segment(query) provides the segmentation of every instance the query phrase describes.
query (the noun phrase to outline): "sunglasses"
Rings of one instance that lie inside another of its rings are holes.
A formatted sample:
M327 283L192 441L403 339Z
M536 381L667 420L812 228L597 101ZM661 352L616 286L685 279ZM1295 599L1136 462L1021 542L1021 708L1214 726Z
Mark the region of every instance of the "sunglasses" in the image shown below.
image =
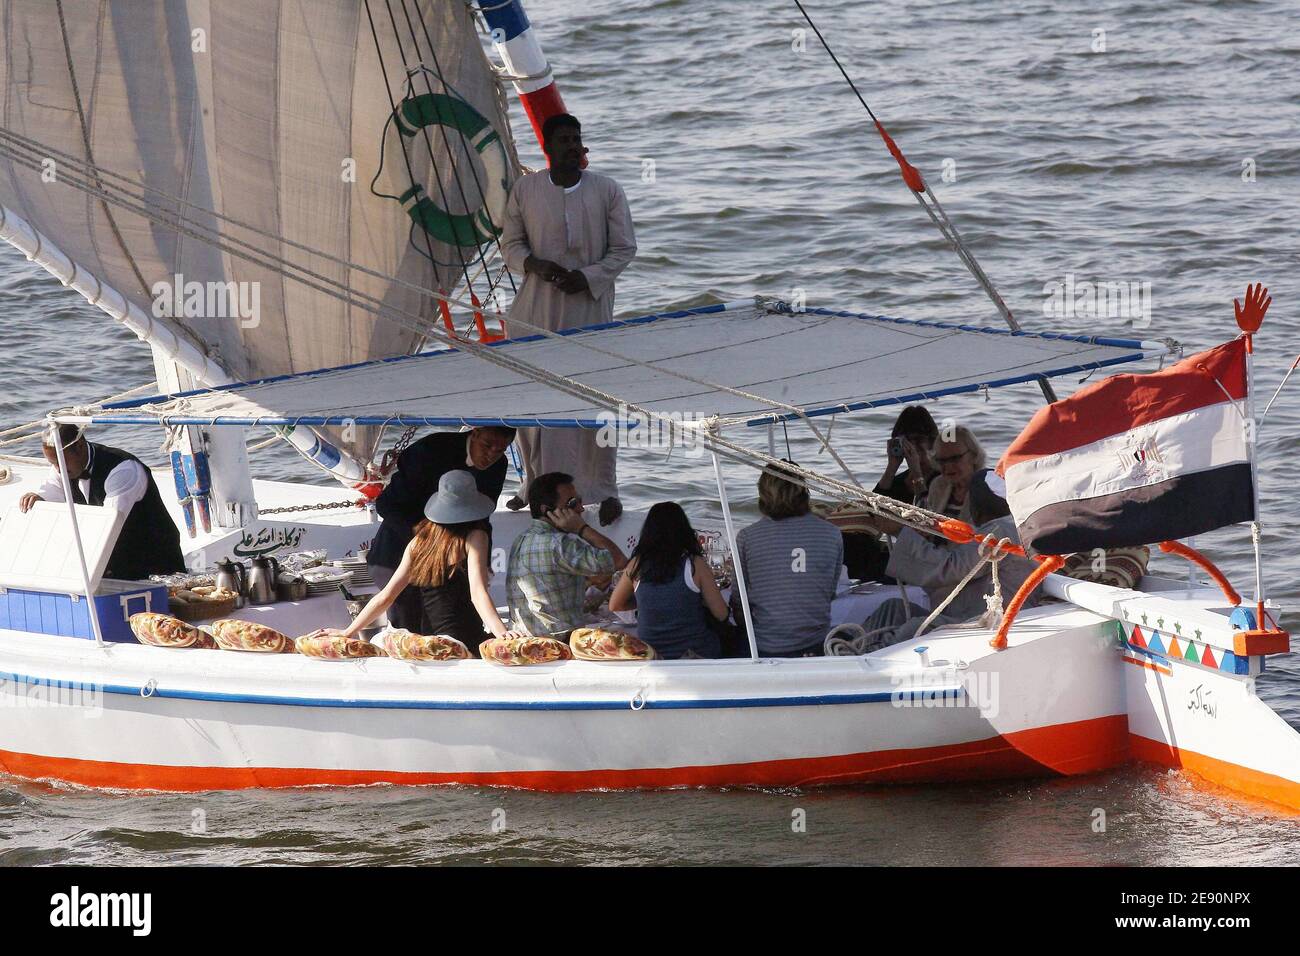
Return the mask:
M938 465L943 466L959 462L969 454L968 450L952 456L940 457L935 459Z

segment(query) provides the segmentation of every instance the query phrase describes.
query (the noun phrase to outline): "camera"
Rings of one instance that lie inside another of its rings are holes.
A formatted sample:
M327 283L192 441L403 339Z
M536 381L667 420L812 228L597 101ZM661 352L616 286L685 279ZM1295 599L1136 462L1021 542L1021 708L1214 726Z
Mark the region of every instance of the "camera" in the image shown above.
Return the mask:
M903 439L900 437L894 437L889 440L888 447L888 454L899 459L904 457Z

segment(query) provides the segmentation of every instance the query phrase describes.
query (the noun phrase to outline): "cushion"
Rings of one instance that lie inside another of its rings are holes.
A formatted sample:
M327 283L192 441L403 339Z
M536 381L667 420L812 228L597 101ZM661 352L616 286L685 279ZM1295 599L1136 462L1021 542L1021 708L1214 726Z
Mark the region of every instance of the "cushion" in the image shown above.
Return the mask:
M1151 550L1146 546L1129 547L1107 549L1103 557L1090 551L1073 554L1066 561L1061 573L1076 579L1133 590L1146 572Z

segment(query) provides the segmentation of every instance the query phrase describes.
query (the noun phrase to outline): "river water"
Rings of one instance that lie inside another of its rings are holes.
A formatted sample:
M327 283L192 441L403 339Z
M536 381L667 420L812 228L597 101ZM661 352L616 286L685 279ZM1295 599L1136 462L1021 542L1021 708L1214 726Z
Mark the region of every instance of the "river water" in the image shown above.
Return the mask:
M876 111L930 183L1025 326L1141 338L1175 337L1192 352L1234 335L1231 302L1249 281L1264 280L1275 297L1257 357L1258 394L1270 396L1300 344L1299 150L1295 95L1300 86L1300 7L1286 1L1054 3L1031 0L893 3L817 0L807 4ZM146 796L96 793L0 779L0 863L551 863L1216 864L1289 862L1300 848L1300 820L1210 789L1179 773L1137 768L1084 778L939 787L554 795L467 788L388 788ZM527 5L571 109L581 116L592 165L624 183L637 221L639 256L618 284L620 315L767 293L806 296L808 303L902 316L998 324L995 311L910 197L860 107L790 3L761 0L532 0ZM55 405L97 398L153 378L148 348L9 250L0 250L0 426L30 420ZM1260 434L1268 592L1289 607L1300 603L1300 517L1291 469L1300 454L1300 383L1279 398ZM698 460L623 456L624 498L635 507L674 497L702 522L720 519L708 472ZM936 402L935 415L968 422L996 455L1042 402L1034 386ZM1044 315L1050 284L1074 280L1150 283L1150 312L1115 318ZM864 474L881 468L889 414L836 423L836 445ZM1272 661L1259 694L1300 726L1300 668L1288 657ZM1245 590L1251 579L1248 534L1234 527L1198 541ZM297 460L277 451L255 461L260 477L312 479ZM140 431L118 441L156 457L158 435ZM514 115L525 161L540 166L540 156ZM815 449L790 431L795 457L816 464ZM1062 395L1080 382L1057 379Z

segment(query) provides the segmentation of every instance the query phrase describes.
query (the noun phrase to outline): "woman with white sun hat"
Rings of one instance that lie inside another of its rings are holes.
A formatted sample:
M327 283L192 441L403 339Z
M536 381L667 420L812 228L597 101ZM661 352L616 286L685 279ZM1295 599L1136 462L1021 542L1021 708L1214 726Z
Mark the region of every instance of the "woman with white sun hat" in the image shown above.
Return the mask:
M453 636L474 653L484 639L512 634L503 623L487 590L490 576L491 529L487 519L495 511L495 502L478 490L473 475L464 470L452 470L441 476L437 492L429 498L424 510L425 520L418 523L397 569L385 587L371 599L344 633L351 638L386 610L408 584L420 588L424 611L423 634Z

